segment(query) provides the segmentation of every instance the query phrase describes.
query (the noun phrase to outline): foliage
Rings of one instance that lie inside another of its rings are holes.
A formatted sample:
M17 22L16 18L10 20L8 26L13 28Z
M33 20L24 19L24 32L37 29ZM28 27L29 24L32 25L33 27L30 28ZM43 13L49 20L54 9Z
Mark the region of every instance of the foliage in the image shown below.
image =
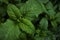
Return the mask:
M60 40L60 1L58 0L0 0L0 40Z

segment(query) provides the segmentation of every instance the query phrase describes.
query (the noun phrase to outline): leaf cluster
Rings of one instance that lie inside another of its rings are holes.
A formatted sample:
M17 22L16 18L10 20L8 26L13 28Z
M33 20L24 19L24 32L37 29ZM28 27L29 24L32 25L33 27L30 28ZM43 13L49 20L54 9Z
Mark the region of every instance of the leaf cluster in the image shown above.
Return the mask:
M0 40L60 40L60 1L58 0L0 0Z

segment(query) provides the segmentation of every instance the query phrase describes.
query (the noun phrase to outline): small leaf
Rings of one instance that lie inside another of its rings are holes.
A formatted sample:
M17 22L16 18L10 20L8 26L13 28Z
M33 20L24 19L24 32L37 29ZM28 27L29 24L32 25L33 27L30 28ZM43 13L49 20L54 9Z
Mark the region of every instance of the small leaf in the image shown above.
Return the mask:
M51 21L51 25L52 25L54 29L55 27L56 29L57 25L56 21Z
M48 20L46 18L42 18L39 25L40 27L41 28L45 30L47 30L48 26Z
M42 30L38 29L36 31L37 34L40 34L40 31Z

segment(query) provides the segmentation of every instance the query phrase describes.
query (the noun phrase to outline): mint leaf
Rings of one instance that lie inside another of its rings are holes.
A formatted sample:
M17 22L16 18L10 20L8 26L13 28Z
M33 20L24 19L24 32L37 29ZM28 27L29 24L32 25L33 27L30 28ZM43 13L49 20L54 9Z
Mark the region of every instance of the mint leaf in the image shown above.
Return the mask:
M4 24L3 23L1 27L0 25L0 40L16 40L18 37L20 33L18 26L19 25L15 25L14 22L8 19Z
M22 17L21 16L20 10L14 5L13 4L9 4L8 7L8 11L7 9L8 13L10 14L9 12L11 11L11 12L13 11L14 12L14 15L18 18ZM13 13L11 13L11 14L13 14ZM14 16L13 15L13 17L14 17ZM11 16L11 15L10 15L10 16Z
M25 5L23 5L20 9L25 19L26 18L30 20L33 20L37 18L39 15L40 14L42 13L42 8L38 2L34 0L28 0Z
M21 22L19 24L20 30L21 28L23 32L24 31L29 34L34 34L35 32L35 28L33 24L31 23L32 22L27 19L21 18L20 20Z
M42 18L40 22L39 27L42 29L47 30L48 26L48 20L46 18Z
M7 12L10 19L16 20L17 18L15 14L9 5L8 4Z

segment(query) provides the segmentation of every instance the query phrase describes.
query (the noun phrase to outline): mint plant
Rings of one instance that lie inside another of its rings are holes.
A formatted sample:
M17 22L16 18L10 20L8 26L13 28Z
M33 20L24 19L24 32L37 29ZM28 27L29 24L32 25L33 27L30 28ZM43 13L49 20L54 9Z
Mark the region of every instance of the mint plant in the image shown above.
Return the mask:
M60 1L58 0L0 0L0 40L60 40L60 28L59 30L60 26Z

